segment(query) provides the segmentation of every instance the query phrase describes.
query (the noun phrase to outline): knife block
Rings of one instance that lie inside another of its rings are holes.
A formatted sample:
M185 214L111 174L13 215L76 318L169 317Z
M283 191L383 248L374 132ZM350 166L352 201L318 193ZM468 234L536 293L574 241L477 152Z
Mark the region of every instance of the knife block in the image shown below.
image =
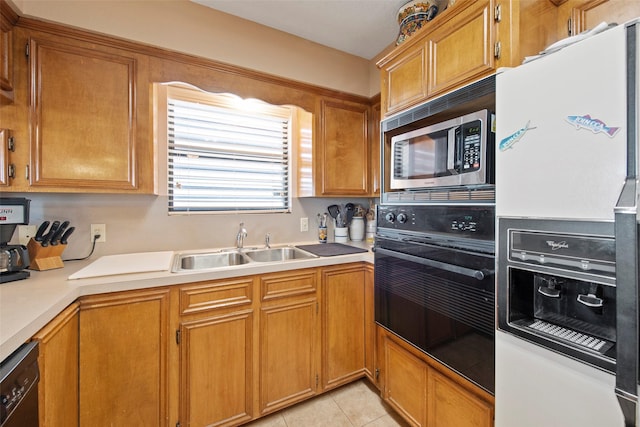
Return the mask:
M50 245L44 247L38 242L36 242L33 238L28 241L27 247L30 261L29 269L34 270L41 271L53 269L62 268L64 264L61 258L62 253L66 247L66 244L59 244L54 246Z

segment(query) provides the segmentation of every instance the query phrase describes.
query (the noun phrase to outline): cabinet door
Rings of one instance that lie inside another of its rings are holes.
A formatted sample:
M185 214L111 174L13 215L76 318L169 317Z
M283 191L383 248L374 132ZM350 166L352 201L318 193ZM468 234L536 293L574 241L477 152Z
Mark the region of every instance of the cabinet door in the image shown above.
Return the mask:
M13 54L12 43L13 39L12 32L12 28L18 20L18 16L11 8L5 0L0 3L0 104L12 103L14 96L13 67Z
M394 341L390 336L385 334L383 343L385 379L383 394L384 399L413 426L427 426L427 391L428 367L425 362L408 351Z
M364 322L365 338L365 372L370 381L375 385L379 386L375 368L377 363L376 356L377 348L375 316L374 299L374 266L370 264L366 266L365 272L364 295Z
M33 337L39 341L39 354L38 361L40 372L40 381L38 387L39 427L78 427L78 327L79 323L78 314L78 303L73 303Z
M79 417L81 426L146 426L155 427L168 425L167 408L168 346L169 328L168 315L169 291L161 289L148 291L136 291L87 297L80 299L79 349L79 390L80 402Z
M196 426L229 426L250 420L252 416L253 358L253 310L229 313L181 323L180 329L181 333L180 392L180 422L185 425Z
M386 115L399 111L426 98L427 94L427 81L426 77L427 71L427 55L425 41L419 41L417 44L398 54L397 57L382 66L381 77L381 102Z
M260 416L277 410L314 395L317 391L319 354L318 345L318 333L317 272L312 268L264 275L260 279L261 306L260 310L259 365L260 378L259 385L259 398Z
M586 30L592 29L602 22L621 24L640 15L640 2L636 1L622 0L570 0L565 3L561 4L559 8L560 26L565 28L560 33L561 38L578 34Z
M31 158L30 185L36 187L67 187L93 189L134 190L138 187L138 177L136 129L137 124L136 107L138 92L137 77L137 63L136 58L88 46L70 45L43 39L39 40L31 38L29 42L30 86Z
M370 151L371 165L371 190L370 195L374 197L380 197L381 171L381 145L380 132L381 110L381 102L376 102L371 108L372 113L371 116L371 147Z
M317 338L317 300L295 301L261 308L260 329L260 416L272 412L314 395L317 387Z
M340 266L322 269L322 305L323 309L322 332L323 363L322 376L323 389L333 388L351 381L363 375L365 364L365 269L363 265L347 266Z
M427 75L428 79L428 96L432 97L455 87L468 83L493 72L494 68L494 28L492 0L481 0L468 5L463 8L463 4L454 6L460 11L455 14L446 15L447 20L439 22L438 27L428 37L429 70Z
M429 427L447 427L451 426L462 427L493 427L494 411L492 405L478 398L444 375L431 368L429 375L429 383L428 387L429 405L428 411Z
M368 127L368 105L351 103L322 100L319 119L320 125L316 164L316 176L319 180L320 188L316 191L323 196L367 196L369 191L369 150Z

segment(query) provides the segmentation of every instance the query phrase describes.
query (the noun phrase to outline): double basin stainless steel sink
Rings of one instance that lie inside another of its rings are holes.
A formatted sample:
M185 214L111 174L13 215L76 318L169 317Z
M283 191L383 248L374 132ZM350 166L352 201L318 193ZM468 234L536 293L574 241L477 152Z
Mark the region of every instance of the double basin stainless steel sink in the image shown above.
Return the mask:
M286 261L318 258L318 256L292 246L269 248L260 249L224 250L215 252L179 253L175 258L173 263L172 272L179 272L199 270L207 270L225 267L243 265L251 263L284 262Z

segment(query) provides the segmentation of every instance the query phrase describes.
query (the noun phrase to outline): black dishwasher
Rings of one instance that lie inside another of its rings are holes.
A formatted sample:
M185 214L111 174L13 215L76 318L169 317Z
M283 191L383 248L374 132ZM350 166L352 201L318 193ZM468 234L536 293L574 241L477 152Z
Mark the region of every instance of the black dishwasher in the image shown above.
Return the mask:
M38 427L38 393L39 371L37 360L38 354L38 343L34 341L23 345L0 364L0 427Z

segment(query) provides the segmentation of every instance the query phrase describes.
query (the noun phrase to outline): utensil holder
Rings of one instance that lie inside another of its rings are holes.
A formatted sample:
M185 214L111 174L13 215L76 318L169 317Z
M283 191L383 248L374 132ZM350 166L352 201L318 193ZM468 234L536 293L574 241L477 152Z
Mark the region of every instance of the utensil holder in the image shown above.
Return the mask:
M355 241L360 241L364 240L365 232L365 226L363 217L354 217L349 225L349 232L350 240Z
M346 227L338 227L334 228L334 241L338 243L346 243L348 240L348 228Z
M327 227L325 226L319 226L318 229L318 241L321 243L327 243Z
M66 244L50 245L44 247L38 242L36 242L33 238L28 241L27 247L30 261L29 269L34 270L41 271L53 269L62 268L64 264L61 258L62 253L66 247Z

